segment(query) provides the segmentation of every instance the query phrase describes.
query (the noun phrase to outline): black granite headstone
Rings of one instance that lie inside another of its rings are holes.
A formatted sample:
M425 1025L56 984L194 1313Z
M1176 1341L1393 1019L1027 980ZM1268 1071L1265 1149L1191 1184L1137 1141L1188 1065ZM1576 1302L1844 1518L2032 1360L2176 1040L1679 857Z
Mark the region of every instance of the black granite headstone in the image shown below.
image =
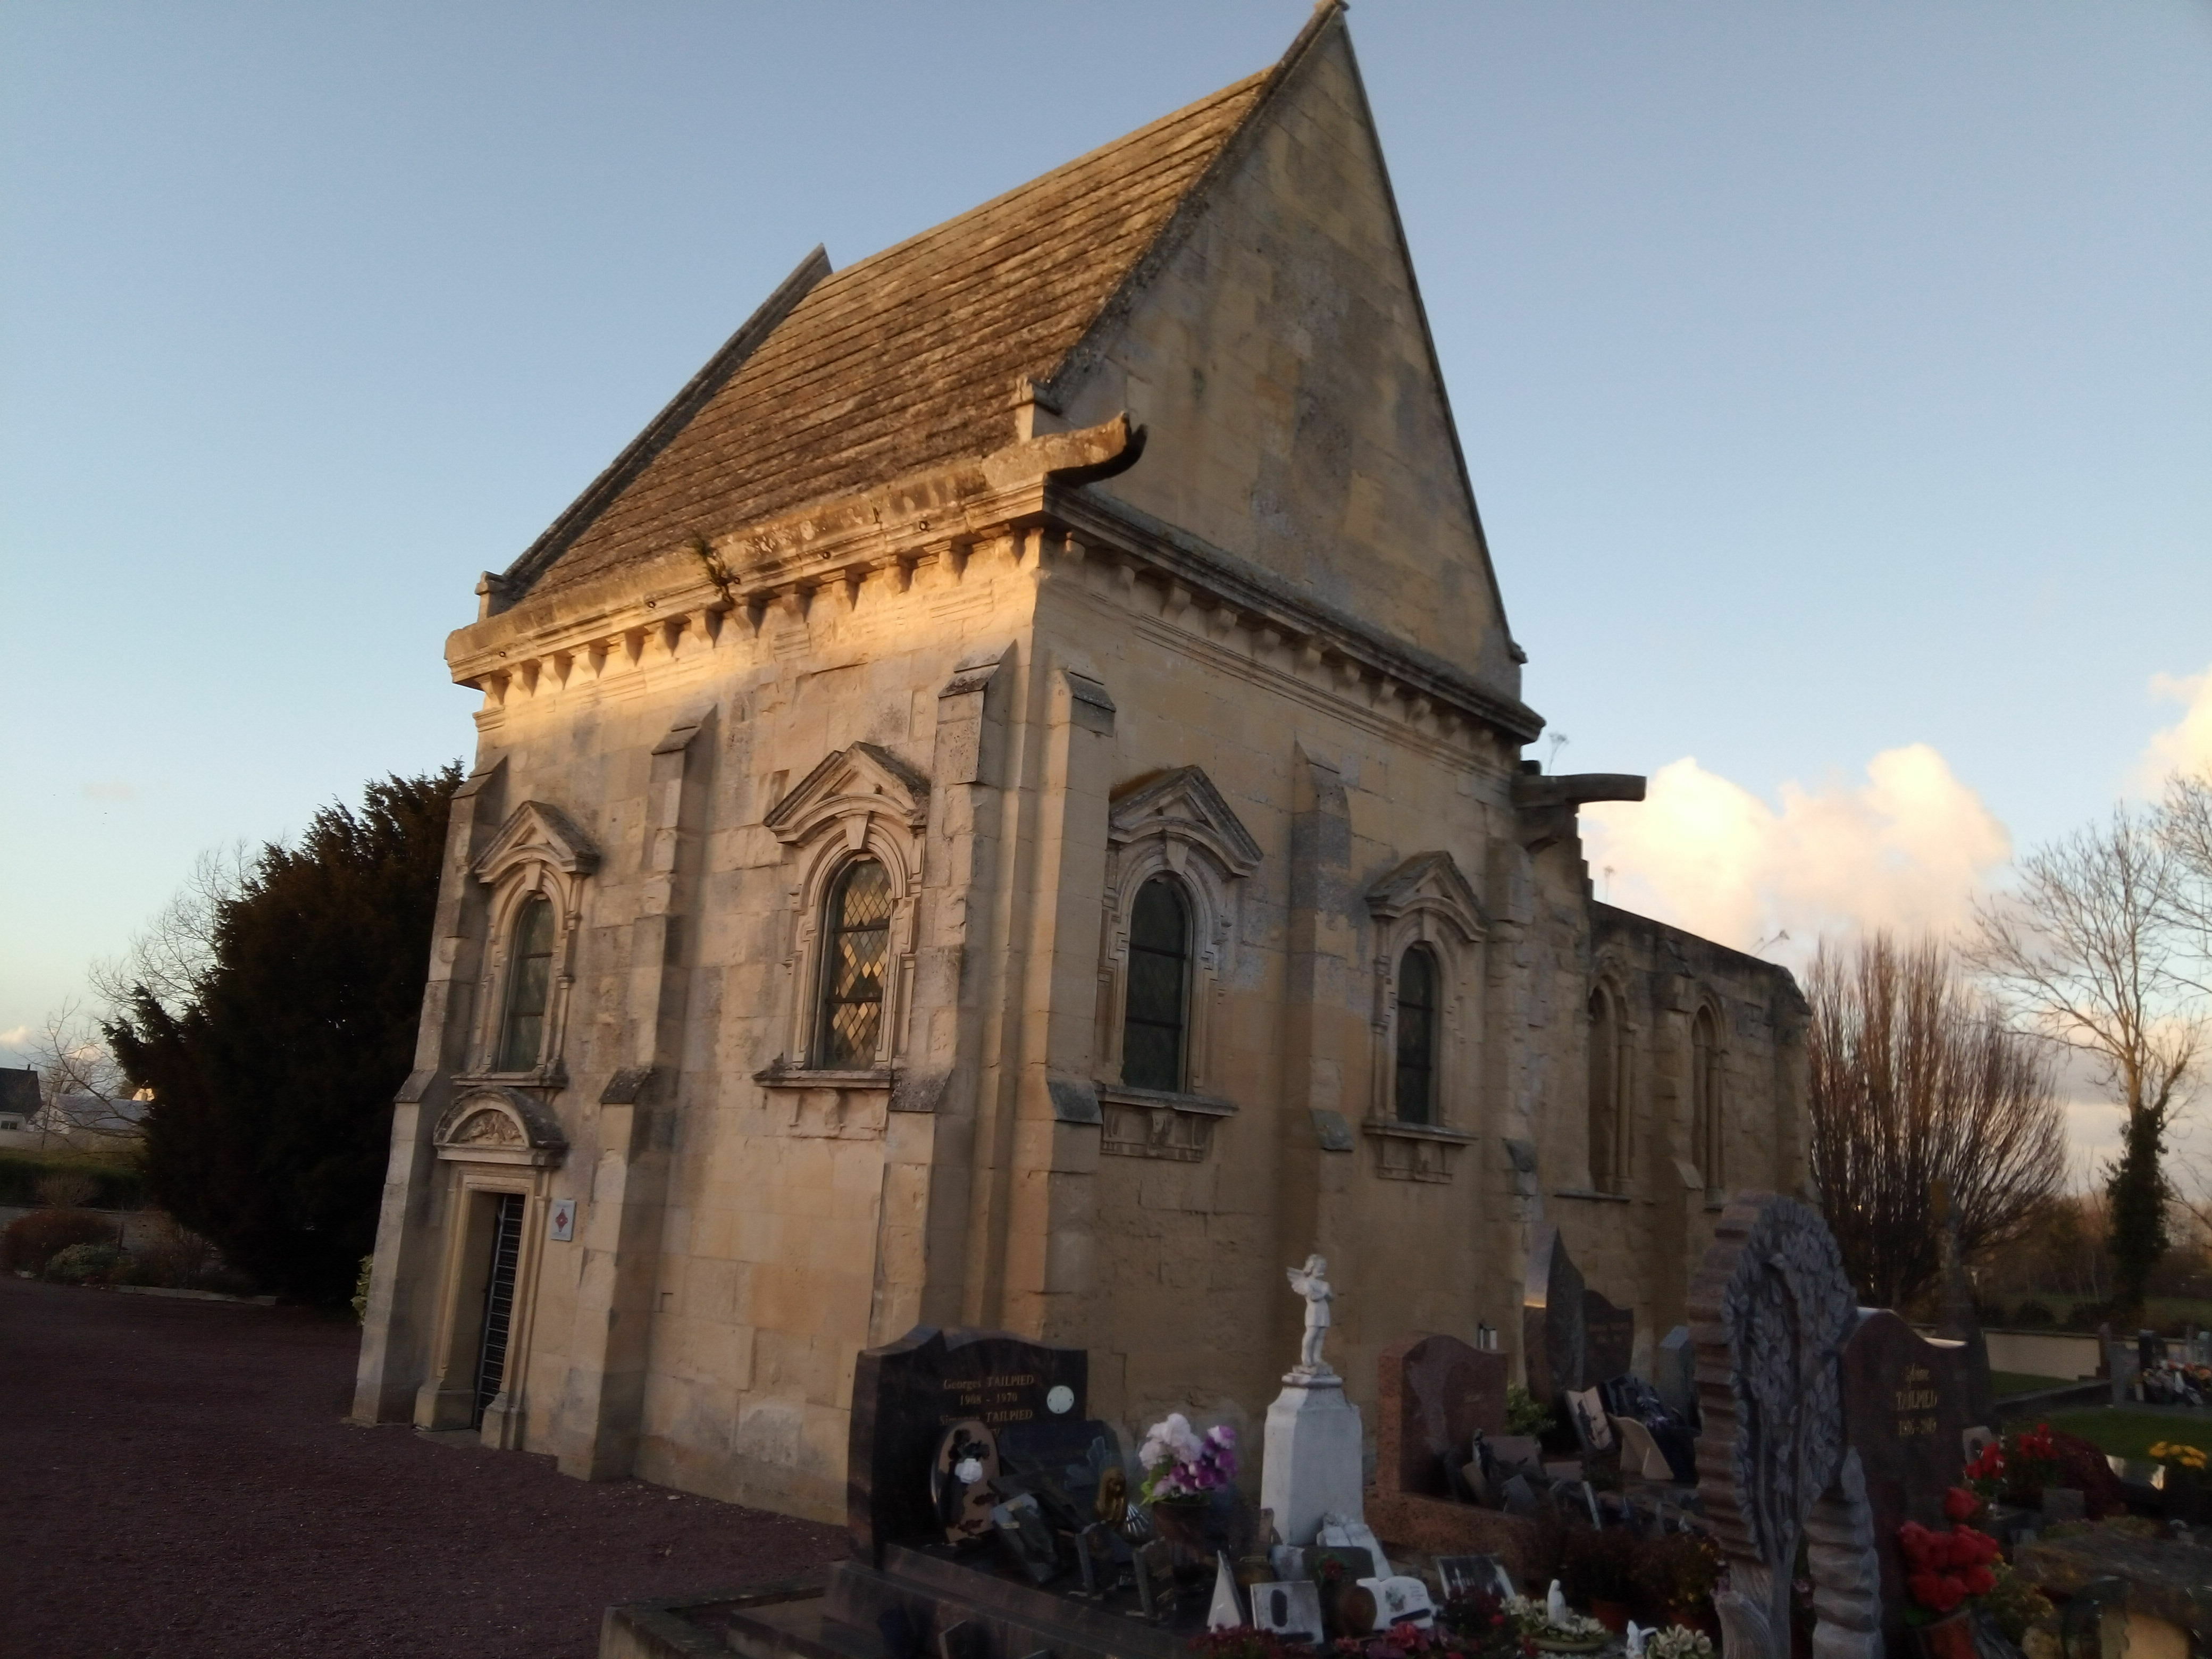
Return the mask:
M1547 1405L1565 1393L1588 1388L1628 1372L1632 1363L1634 1316L1586 1285L1555 1225L1547 1224L1540 1230L1528 1264L1523 1297L1523 1354L1528 1391Z
M1632 1367L1635 1331L1633 1310L1616 1306L1597 1291L1586 1289L1583 1295L1584 1348L1583 1376L1572 1386L1585 1389L1627 1374Z
M1846 1444L1860 1456L1871 1514L1875 1545L1881 1563L1887 1644L1892 1651L1905 1651L1905 1566L1897 1540L1898 1528L1909 1521L1939 1530L1948 1524L1942 1510L1945 1492L1963 1480L1963 1431L1969 1426L1966 1349L1960 1345L1929 1342L1892 1311L1865 1312L1842 1351L1841 1384Z
M861 1352L856 1363L848 1444L848 1521L856 1554L877 1563L887 1544L923 1544L944 1534L931 1498L931 1466L945 1430L964 1420L981 1421L1005 1440L1036 1433L1025 1426L1060 1419L1079 1424L1087 1418L1087 1352L1030 1342L1006 1333L917 1327L897 1342Z

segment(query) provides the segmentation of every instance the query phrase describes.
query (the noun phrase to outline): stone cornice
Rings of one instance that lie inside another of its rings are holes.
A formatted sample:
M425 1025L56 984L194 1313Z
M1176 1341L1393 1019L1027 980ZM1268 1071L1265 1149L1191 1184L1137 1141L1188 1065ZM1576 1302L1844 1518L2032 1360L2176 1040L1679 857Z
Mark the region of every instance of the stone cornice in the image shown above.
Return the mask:
M936 565L957 580L973 547L1012 537L1041 572L1073 562L1113 568L1127 589L1140 580L1161 591L1163 611L1200 610L1220 629L1242 627L1316 666L1329 664L1346 684L1376 682L1417 716L1432 711L1491 728L1515 744L1533 740L1544 723L1528 706L1462 670L1305 593L1245 561L1080 487L1132 463L1144 438L1122 418L1097 428L1030 439L988 456L670 549L592 581L534 596L452 634L446 652L453 678L501 702L511 683L566 684L581 663L594 678L607 658L620 651L633 662L716 641L728 627L756 637L774 610L802 619L818 596L842 588L848 598L875 579L903 593L921 568Z

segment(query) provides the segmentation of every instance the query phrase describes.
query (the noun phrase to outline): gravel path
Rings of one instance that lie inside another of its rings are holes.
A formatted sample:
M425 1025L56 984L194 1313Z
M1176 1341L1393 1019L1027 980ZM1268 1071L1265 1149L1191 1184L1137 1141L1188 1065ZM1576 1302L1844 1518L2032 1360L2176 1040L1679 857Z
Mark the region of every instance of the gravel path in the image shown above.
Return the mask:
M632 1482L588 1484L559 1476L550 1458L428 1442L408 1428L345 1425L358 1334L349 1318L49 1285L0 1277L0 1655L8 1659L591 1659L603 1609L612 1601L699 1591L793 1573L844 1553L841 1531Z

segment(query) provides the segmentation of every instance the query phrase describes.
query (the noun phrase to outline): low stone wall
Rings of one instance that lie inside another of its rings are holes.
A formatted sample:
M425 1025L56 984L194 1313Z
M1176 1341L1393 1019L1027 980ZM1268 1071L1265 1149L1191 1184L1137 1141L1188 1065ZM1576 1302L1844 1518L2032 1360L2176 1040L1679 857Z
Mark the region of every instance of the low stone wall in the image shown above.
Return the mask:
M1992 1370L2069 1381L2096 1375L2099 1364L2098 1342L2094 1334L1989 1329L1984 1332Z

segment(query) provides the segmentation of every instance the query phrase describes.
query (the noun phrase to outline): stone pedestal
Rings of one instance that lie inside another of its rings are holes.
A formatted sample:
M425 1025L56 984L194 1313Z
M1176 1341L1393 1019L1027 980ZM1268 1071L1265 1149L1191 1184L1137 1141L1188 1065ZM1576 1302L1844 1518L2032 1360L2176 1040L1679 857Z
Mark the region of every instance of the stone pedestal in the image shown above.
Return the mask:
M1265 1424L1261 1504L1273 1512L1275 1528L1285 1544L1311 1544L1326 1512L1358 1519L1363 1516L1362 1429L1358 1409L1345 1398L1341 1378L1326 1370L1310 1373L1296 1370L1284 1377L1284 1388L1269 1407Z

